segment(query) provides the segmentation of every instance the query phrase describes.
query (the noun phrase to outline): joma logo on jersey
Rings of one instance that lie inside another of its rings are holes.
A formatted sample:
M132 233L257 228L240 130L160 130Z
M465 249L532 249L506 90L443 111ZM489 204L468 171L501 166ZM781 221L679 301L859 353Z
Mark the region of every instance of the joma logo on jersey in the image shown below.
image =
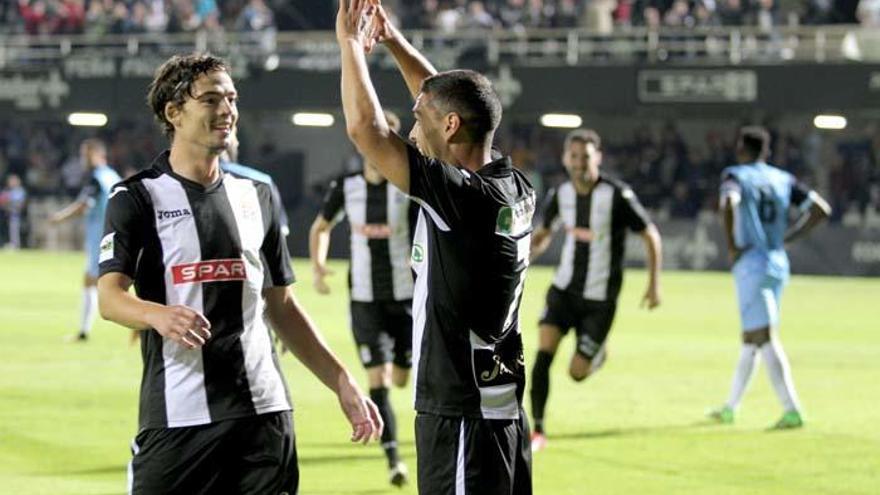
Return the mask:
M183 208L185 209L167 210L157 210L157 220L164 220L182 217L185 216L191 216L192 214L190 210Z
M240 259L224 259L222 260L213 260L172 266L173 284L179 284L201 282L208 282L246 280L246 274L244 262Z

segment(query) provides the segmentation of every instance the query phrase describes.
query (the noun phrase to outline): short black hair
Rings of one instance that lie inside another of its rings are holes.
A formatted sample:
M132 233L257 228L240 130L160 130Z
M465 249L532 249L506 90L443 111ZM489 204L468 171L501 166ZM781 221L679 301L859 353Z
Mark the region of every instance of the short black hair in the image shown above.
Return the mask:
M740 129L739 134L739 139L740 145L744 151L748 153L753 160L764 160L769 157L770 149L770 134L764 127L758 126L745 126Z
M565 139L564 146L564 150L568 150L568 149L572 142L582 142L585 144L593 143L597 150L601 150L601 139L599 135L595 130L583 128L581 129L577 129L569 132Z
M192 96L191 92L192 86L196 79L203 74L219 71L230 72L229 65L223 60L210 54L176 55L171 57L158 68L150 85L147 96L147 102L166 136L170 139L174 136L174 126L165 118L165 108L169 101L179 106L183 104L187 96Z
M482 143L492 137L500 122L502 115L502 105L488 78L474 71L468 70L452 70L436 74L423 81L421 91L431 96L433 105L443 113L456 112L461 119L461 124L469 141L473 143Z

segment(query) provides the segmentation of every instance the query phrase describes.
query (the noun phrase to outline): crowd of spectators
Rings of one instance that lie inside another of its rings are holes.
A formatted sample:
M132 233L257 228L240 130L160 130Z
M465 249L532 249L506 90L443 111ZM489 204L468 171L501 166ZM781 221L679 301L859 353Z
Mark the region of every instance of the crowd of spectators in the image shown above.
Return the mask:
M708 130L701 136L691 131L686 139L674 124L634 126L630 132L603 135L604 160L603 171L631 183L647 207L664 217L677 218L695 218L700 212L716 209L720 171L734 162L735 127ZM835 209L835 222L848 213L864 214L869 207L880 214L880 130L871 128L832 142L813 128L780 130L771 125L774 141L772 163L790 171L828 197ZM0 180L12 174L20 176L31 197L74 195L81 187L83 173L77 152L79 142L84 136L72 133L66 124L54 122L0 124ZM499 140L500 147L512 155L514 163L526 172L539 192L543 193L567 178L560 162L563 133L529 123L515 124L506 127ZM165 140L150 122L127 122L102 131L101 136L108 143L109 161L124 177L149 163L165 147ZM260 148L261 160L272 150ZM265 147L272 143L254 143Z
M435 29L445 33L463 30L484 29L520 30L530 28L558 28L587 27L602 33L633 26L682 28L749 25L770 28L776 25L794 23L813 24L858 23L874 26L880 25L880 0L420 0L416 1L386 0L405 29ZM263 31L267 30L328 29L332 27L332 9L325 5L317 6L283 0L4 0L0 5L0 30L33 34L88 33L99 35L110 33L184 32L197 30L220 31Z
M275 12L268 3L273 0L4 0L7 6L0 11L0 20L6 31L35 35L48 34L87 34L98 36L109 34L149 33L174 33L200 30L215 31L263 31L275 29Z

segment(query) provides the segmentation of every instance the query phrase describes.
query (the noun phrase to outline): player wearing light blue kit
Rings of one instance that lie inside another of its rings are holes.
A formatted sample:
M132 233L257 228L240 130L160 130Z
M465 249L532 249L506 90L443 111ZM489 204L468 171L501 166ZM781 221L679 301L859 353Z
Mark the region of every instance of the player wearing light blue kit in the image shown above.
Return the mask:
M730 259L735 280L743 334L743 343L729 398L723 407L710 412L710 417L724 423L731 423L754 370L756 354L760 351L771 381L784 409L784 414L774 427L779 429L801 427L803 421L787 358L782 348L778 333L781 296L789 277L789 262L784 245L804 234L830 215L830 208L823 198L798 181L791 174L766 163L770 141L767 131L759 127L746 127L741 130L737 145L737 159L740 164L723 170L720 199ZM796 207L798 214L796 222L789 229L789 211Z
M121 181L120 177L106 162L106 146L99 139L88 139L83 141L80 147L81 160L87 172L82 190L74 202L50 217L49 221L55 225L71 218L85 215L85 238L84 247L87 258L84 280L84 288L79 332L75 335L74 341L86 341L97 314L97 281L105 212L112 186Z

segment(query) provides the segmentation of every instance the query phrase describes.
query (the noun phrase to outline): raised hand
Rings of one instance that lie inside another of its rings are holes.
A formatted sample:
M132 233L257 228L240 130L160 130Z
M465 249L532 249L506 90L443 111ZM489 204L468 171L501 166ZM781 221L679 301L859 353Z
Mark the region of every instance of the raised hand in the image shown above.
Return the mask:
M378 5L377 0L339 0L339 8L336 21L336 34L339 42L348 41L354 41L371 50L373 44L374 20Z

